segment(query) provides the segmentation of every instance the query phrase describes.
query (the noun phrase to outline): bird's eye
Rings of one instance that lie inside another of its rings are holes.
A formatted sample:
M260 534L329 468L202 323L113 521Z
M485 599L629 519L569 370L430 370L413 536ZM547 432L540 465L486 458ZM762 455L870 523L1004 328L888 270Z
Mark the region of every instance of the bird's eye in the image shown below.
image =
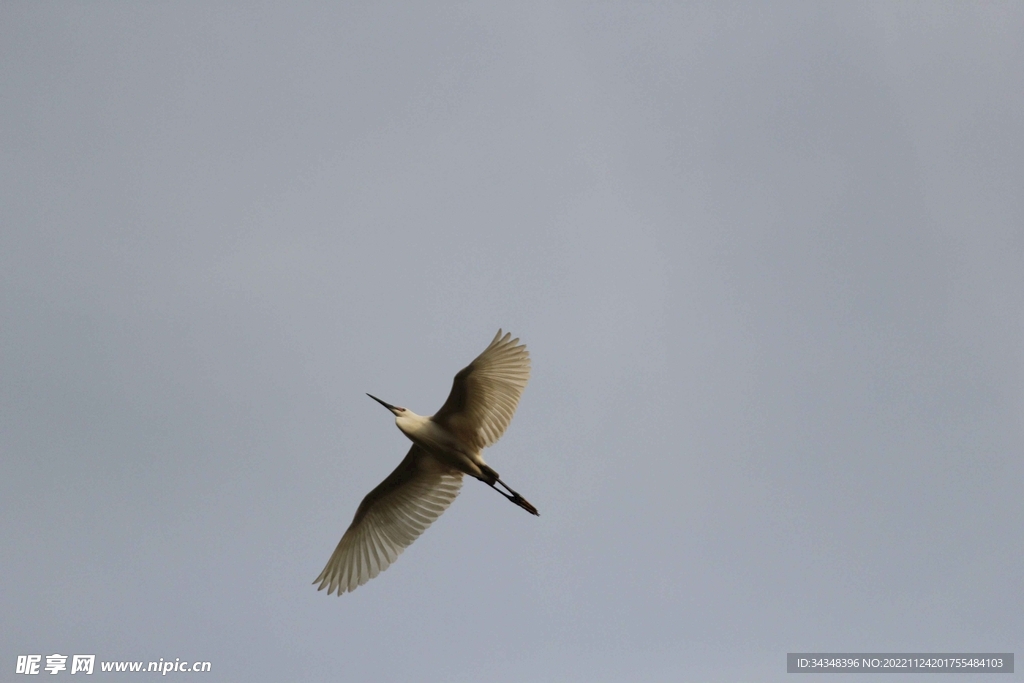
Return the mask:
M400 407L396 407L396 409L400 412L404 412L407 410L404 408Z

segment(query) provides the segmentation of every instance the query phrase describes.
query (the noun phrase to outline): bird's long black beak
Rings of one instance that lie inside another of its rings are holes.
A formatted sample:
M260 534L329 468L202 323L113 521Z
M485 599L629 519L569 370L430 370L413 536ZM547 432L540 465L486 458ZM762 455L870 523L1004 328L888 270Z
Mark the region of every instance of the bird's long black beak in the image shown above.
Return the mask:
M392 405L374 396L367 393L367 396L376 401L391 411L395 413L395 406Z

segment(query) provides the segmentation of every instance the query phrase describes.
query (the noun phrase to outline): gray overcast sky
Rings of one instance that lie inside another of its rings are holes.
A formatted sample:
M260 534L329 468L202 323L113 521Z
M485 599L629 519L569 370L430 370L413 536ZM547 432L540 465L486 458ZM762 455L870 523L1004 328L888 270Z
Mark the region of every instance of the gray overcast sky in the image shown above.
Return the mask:
M17 654L95 654L99 660L211 660L210 681L581 681L784 680L786 651L1024 651L1024 122L1024 3L916 3L3 3L0 7L0 557L0 671L13 672ZM453 375L485 347L499 326L521 337L533 355L533 377L510 429L487 460L542 511L535 519L472 480L456 502L387 572L349 596L328 597L311 586L365 494L401 460L408 443L366 391L428 415L443 403Z

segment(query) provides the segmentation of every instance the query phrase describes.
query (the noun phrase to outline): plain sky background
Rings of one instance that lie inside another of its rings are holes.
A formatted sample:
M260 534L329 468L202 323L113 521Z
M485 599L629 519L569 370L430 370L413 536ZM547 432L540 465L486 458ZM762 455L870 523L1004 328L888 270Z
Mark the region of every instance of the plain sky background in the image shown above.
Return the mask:
M1024 651L1024 5L1018 2L824 3L3 3L0 7L0 659L6 681L18 654L95 654L99 660L211 660L209 681L580 681L784 680L788 651ZM409 444L367 392L428 415L442 405L454 374L484 348L500 326L522 338L533 355L533 376L509 431L486 457L542 514L535 519L475 481L390 570L352 594L330 598L312 586L363 496L403 458Z

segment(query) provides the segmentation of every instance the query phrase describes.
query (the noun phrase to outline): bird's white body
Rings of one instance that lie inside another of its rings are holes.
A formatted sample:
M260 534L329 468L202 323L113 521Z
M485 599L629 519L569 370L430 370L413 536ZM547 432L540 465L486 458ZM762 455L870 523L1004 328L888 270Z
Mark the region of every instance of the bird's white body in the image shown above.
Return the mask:
M364 498L353 519L323 571L314 583L338 594L353 590L386 569L452 502L461 488L463 474L485 482L511 501L534 515L538 514L536 508L504 483L496 472L483 461L482 449L496 442L508 427L530 375L530 359L525 347L500 330L489 346L469 365L456 375L448 399L434 416L422 416L370 396L394 413L397 427L414 443L407 456L387 478Z
M463 442L452 432L433 420L433 416L420 416L407 409L395 418L396 426L414 443L420 446L432 457L452 468L476 478L484 477L481 468L486 466L480 449Z

